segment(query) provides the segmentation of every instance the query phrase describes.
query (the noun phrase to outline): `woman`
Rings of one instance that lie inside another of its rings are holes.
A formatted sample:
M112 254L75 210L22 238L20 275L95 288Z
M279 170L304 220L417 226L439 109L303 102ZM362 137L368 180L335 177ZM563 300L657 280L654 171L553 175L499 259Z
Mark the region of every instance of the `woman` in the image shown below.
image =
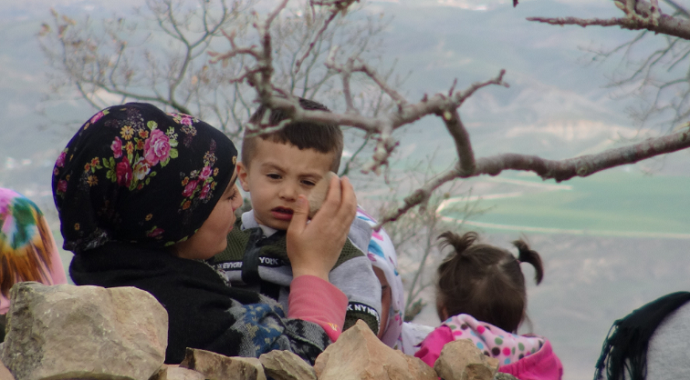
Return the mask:
M9 290L15 283L23 281L36 281L49 285L66 283L66 276L59 255L57 247L43 215L37 205L27 198L10 189L0 188L0 269L0 323L0 342L4 341L4 317L10 307Z
M327 199L318 215L307 225L308 202L303 198L288 231L288 251L294 272L288 320L278 304L255 293L232 288L204 261L226 248L226 237L235 222L234 212L243 202L235 181L236 148L224 134L202 121L187 115L167 114L150 104L131 103L102 110L83 125L58 158L54 171L53 191L60 218L65 248L76 254L69 270L72 278L77 285L134 286L149 292L160 301L169 313L169 338L165 363L180 363L186 347L199 348L231 356L257 356L273 349L290 350L310 362L338 335L344 319L347 298L327 281L328 273L336 261L355 211L356 201L349 181L332 180Z

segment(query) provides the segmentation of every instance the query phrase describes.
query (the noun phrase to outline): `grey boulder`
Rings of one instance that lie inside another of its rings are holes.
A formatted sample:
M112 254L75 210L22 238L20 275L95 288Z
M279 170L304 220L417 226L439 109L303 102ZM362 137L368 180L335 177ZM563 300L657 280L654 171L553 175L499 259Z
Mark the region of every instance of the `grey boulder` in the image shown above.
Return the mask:
M107 288L92 286L59 285L48 286L35 282L23 282L15 285L10 291L11 303L8 315L8 327L1 360L17 380L66 379L87 379L148 380L163 364L167 344L168 314L160 303L149 293L133 287Z

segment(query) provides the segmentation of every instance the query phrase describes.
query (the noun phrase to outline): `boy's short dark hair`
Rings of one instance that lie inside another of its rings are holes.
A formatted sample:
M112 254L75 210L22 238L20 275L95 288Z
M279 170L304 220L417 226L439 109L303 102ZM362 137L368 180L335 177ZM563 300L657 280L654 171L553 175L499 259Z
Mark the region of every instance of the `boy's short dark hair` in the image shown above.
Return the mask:
M330 170L337 172L339 167L343 149L343 132L336 123L301 122L291 122L279 131L254 137L246 138L246 131L242 143L241 161L248 167L255 150L257 138L278 143L288 143L295 146L301 150L306 149L313 149L321 153L335 153ZM326 105L307 99L299 98L300 106L306 110L319 110L330 112ZM268 121L271 126L277 125L288 117L283 110L272 110ZM266 109L262 104L251 117L250 122L259 123L264 116Z

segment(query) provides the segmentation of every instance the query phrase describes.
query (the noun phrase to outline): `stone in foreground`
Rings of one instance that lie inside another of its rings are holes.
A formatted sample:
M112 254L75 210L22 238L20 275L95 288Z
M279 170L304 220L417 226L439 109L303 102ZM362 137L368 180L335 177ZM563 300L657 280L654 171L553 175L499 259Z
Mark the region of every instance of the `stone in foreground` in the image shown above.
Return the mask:
M297 355L288 351L275 350L261 355L259 359L264 368L266 375L276 380L317 380L316 374L313 368Z
M328 190L331 178L338 176L334 172L330 171L320 180L316 184L311 190L309 194L308 199L310 210L308 215L310 219L313 218L316 213L321 207L322 204L325 200Z
M206 379L213 380L267 380L262 365L258 358L229 357L212 352L198 349L187 348L184 360L180 363L180 367L192 369L202 374Z
M461 339L446 344L443 348L439 357L435 364L434 368L440 377L446 380L492 380L497 371L499 366L498 360L489 357L485 355L475 346L473 342L467 339Z
M164 365L155 375L150 378L150 380L205 380L205 377L200 373L196 371L186 368L181 367L174 365Z
M158 301L147 292L131 287L109 288L67 285L48 286L35 282L23 282L15 285L11 290L11 303L8 315L8 330L0 359L18 380L65 379L117 379L148 380L163 364L167 342L168 314Z
M497 372L494 377L493 380L520 380L515 377L509 374L500 372Z
M6 368L2 362L0 362L0 380L15 380L14 376L10 373L10 371Z
M383 344L373 333L364 322L360 320L352 327L346 331L317 358L314 368L319 380L437 380L437 375L434 370L417 358L406 355Z

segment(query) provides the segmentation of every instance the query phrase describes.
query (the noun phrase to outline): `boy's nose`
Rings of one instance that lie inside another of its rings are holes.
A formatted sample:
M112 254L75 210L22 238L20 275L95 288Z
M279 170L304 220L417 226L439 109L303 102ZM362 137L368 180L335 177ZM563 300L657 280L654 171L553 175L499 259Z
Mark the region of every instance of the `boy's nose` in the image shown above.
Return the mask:
M296 188L297 187L287 184L281 188L279 195L282 199L293 201L297 199L299 195L299 193Z

